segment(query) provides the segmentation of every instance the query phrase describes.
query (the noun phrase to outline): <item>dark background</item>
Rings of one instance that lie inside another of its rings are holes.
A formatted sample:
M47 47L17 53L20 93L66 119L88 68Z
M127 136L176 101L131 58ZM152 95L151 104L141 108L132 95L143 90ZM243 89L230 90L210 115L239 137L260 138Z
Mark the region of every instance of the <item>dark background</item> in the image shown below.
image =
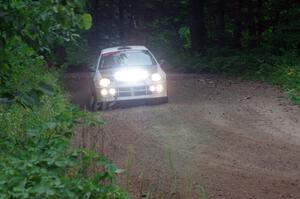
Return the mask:
M171 53L178 54L205 54L211 49L219 50L225 48L242 50L249 49L264 48L264 52L269 51L273 53L280 54L284 50L299 49L299 37L300 23L299 2L295 0L214 0L210 1L204 0L183 0L179 1L169 0L157 0L143 1L139 0L135 1L131 0L89 0L89 10L93 17L93 24L92 29L85 35L88 40L88 45L94 49L118 45L145 45L152 49L161 52L165 50L164 57Z

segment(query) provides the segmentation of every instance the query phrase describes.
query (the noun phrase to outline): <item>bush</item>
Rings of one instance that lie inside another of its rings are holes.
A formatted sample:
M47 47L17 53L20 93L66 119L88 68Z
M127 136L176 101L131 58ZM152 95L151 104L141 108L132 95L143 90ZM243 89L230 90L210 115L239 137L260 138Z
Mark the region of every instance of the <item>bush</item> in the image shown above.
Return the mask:
M21 1L4 1L0 5L0 85L0 198L128 198L127 194L123 193L114 183L115 175L119 170L105 158L94 153L83 149L73 149L70 144L70 138L77 125L101 125L102 121L90 114L80 111L66 100L58 78L59 72L48 69L48 65L58 65L60 61L54 51L57 46L74 46L79 37L80 29L87 30L91 25L91 16L84 12L85 1L42 1L25 0ZM95 167L99 169L92 176L88 176L88 171Z
M288 91L288 93L293 102L300 105L300 62L299 53L296 51L285 51L280 54L275 54L263 49L259 49L243 51L241 50L237 51L229 49L218 49L220 50L210 49L204 55L197 57L195 63L190 68L190 70L197 71L205 71L217 73L224 73L241 76L247 79L253 79L265 81L281 86Z
M10 106L1 106L0 125L1 126L0 143L1 150L0 155L0 198L128 198L120 189L112 183L117 170L115 166L109 163L105 158L84 150L77 150L70 148L69 141L76 123L80 122L83 118L86 120L87 116L68 104L60 93L53 96L43 96L39 108L30 109L26 108L19 104L15 104ZM91 163L106 168L103 172L96 173L94 176L88 177L87 170Z
M50 73L46 67L43 57L39 56L19 38L14 38L7 42L7 48L5 48L5 55L8 67L3 67L1 71L1 96L7 96L1 100L6 103L0 106L0 187L0 198L128 198L113 182L118 169L103 157L91 152L84 150L71 149L69 141L77 125L101 125L102 121L90 114L80 111L75 107L68 103L61 89L56 75L52 72ZM101 167L103 171L89 177L87 174L88 169L91 165ZM15 59L16 55L19 59Z
M43 56L38 55L34 49L28 45L19 36L9 38L1 54L0 89L0 178L0 198L128 198L127 194L121 191L114 183L115 175L119 170L105 158L94 153L83 149L73 149L70 145L70 139L76 125L101 125L102 121L88 113L79 111L79 109L68 103L59 84L57 71L50 71L46 66L46 62ZM91 176L87 175L91 166L101 168Z

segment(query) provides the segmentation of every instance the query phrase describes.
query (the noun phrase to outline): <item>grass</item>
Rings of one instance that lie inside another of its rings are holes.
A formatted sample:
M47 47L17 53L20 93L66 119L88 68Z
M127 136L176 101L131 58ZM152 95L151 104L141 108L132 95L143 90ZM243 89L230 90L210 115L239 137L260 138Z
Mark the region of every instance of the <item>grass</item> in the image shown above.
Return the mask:
M129 145L131 146L128 146L127 156L126 169L126 189L128 189L129 185L130 179L132 168L133 162L134 164L133 157L133 153L134 151L133 146Z
M198 197L198 199L207 199L208 198L206 194L205 190L203 186L199 186L197 187L198 193L197 191Z

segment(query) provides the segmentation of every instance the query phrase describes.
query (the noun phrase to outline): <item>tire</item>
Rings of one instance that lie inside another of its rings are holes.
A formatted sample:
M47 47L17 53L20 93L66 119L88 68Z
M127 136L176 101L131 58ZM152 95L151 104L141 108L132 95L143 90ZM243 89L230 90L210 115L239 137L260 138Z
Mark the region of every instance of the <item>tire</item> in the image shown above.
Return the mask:
M97 111L98 109L95 96L92 94L90 101L89 108L91 111Z
M94 81L90 81L90 95L89 110L92 111L97 111L99 108L97 104L95 89L93 82Z
M103 101L100 105L100 110L103 111L107 110L109 106L108 107L108 103L104 102Z

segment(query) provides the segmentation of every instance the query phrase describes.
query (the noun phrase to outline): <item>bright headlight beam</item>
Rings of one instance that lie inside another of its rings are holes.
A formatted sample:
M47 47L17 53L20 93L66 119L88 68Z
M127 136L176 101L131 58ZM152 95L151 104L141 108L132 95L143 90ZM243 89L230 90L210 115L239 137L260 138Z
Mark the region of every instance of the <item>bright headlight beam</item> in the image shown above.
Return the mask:
M116 93L116 89L114 88L110 88L109 90L109 94L114 96Z
M156 91L160 93L161 92L162 92L164 88L163 87L162 85L157 85L156 87Z
M149 88L150 91L153 92L156 90L155 86L151 85Z
M126 82L135 82L142 81L148 78L149 77L149 73L147 71L140 69L129 69L125 70L121 70L117 72L116 72L114 76L116 80Z
M110 80L106 78L102 78L99 82L100 86L105 87L109 86L110 84Z
M108 94L108 90L106 89L102 89L101 92L102 97L103 96L107 96Z
M162 77L161 76L159 73L154 73L151 77L152 81L156 81L154 82L160 81Z

